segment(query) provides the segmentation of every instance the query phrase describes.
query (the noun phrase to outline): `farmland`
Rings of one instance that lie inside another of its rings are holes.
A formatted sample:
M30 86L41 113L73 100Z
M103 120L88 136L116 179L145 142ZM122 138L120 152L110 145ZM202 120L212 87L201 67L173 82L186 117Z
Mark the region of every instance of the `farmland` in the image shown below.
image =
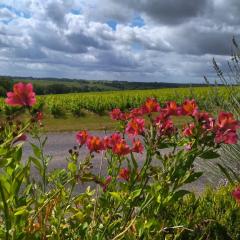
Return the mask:
M224 105L228 97L228 91L222 87L197 87L193 88L171 88L148 90L137 90L115 91L80 93L61 94L37 96L37 105L34 107L43 110L45 122L47 127L46 131L61 131L65 130L69 131L76 130L80 128L85 128L95 130L108 128L112 129L115 123L111 122L110 120L105 121L109 111L115 108L119 108L125 111L139 106L149 97L157 98L161 105L162 104L167 101L172 100L177 101L175 102L180 103L187 98L192 98L196 99L201 109L210 109L213 102L215 104L211 108L215 108L217 104L220 107ZM6 110L11 113L12 108L6 107L3 97L1 100L1 108ZM239 94L238 88L235 88L236 96ZM96 116L98 121L96 122Z

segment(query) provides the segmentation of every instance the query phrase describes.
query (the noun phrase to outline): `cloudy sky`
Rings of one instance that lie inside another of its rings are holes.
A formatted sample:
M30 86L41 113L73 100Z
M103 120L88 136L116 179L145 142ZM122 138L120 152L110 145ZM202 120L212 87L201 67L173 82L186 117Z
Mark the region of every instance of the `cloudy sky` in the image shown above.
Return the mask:
M211 61L214 56L219 62L225 62L231 52L231 40L234 34L238 39L240 31L240 0L0 0L0 75L6 75L44 77L58 77L139 81L190 82L203 82L203 75L214 77Z

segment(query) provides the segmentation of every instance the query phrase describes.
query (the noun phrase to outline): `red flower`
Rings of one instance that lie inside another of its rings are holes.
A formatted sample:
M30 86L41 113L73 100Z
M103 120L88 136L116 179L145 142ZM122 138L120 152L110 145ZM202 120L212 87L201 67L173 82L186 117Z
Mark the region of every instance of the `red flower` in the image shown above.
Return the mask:
M170 115L176 116L181 115L182 111L183 110L179 107L177 105L175 101L171 101L167 102L166 108L162 110L165 112L166 116L172 116Z
M124 180L128 181L130 177L130 172L128 168L121 168L119 172L119 178Z
M126 155L130 153L130 148L126 143L123 138L122 140L118 142L112 147L112 151L116 154L120 156L122 156Z
M193 131L195 127L195 124L193 123L188 124L190 125L186 125L188 126L184 128L183 132L183 136L188 137L193 135Z
M182 106L182 114L190 116L194 116L198 111L198 107L194 99L190 100L185 100Z
M216 129L216 134L215 139L216 143L235 144L237 143L238 139L237 130L240 126L238 121L234 119L233 114L231 113L222 112L220 113L219 114Z
M125 131L126 131L127 134L132 135L138 135L143 133L144 131L145 120L140 118L133 118L132 120L128 122L127 126Z
M79 131L76 135L76 141L81 145L85 144L87 140L88 136L88 134L86 130L82 130L84 131Z
M121 121L126 120L126 117L124 113L118 108L114 109L113 108L112 112L110 112L111 119L114 120L123 120Z
M220 112L218 116L218 119L217 126L220 130L221 129L227 130L228 129L235 131L240 127L239 123L238 121L234 119L234 117L232 113L224 112Z
M43 120L43 112L39 111L37 113L37 119L39 122Z
M132 152L139 153L141 153L142 155L144 148L140 140L135 140L134 138L133 143Z
M205 112L200 112L196 113L195 117L200 124L201 124L202 128L203 129L209 132L210 131L214 130L215 124L215 120L209 113Z
M112 177L111 176L107 176L105 180L102 184L102 188L105 193L106 191L108 186L111 182L112 181Z
M171 119L164 117L166 116L162 113L156 118L155 122L157 127L159 131L160 136L167 135L167 136L171 135L174 131L175 130L173 122Z
M27 140L27 136L25 134L21 134L18 138L15 139L13 143L15 143L21 141L26 141Z
M10 105L11 106L31 106L35 104L36 103L36 99L35 94L33 91L33 87L31 83L29 83L25 84L20 82L21 83L14 84L13 88L13 92L9 92L7 93L7 97L5 100L6 104Z
M152 98L148 98L142 107L142 112L145 114L149 114L153 112L159 112L160 110L160 106L156 99Z
M240 202L240 187L238 187L232 191L232 195L239 204Z
M119 133L115 133L110 136L111 137L106 136L104 139L104 143L105 147L111 149L114 145L122 140L122 138L120 134Z
M135 118L143 115L143 110L140 108L136 108L132 109L129 115L129 118Z
M97 136L89 136L87 139L86 143L88 148L90 151L91 152L96 152L98 153L100 151L105 150L104 141Z

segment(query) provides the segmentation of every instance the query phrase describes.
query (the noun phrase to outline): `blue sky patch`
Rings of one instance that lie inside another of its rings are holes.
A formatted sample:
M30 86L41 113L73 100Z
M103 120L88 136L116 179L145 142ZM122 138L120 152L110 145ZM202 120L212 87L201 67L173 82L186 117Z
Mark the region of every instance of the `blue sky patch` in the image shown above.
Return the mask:
M144 20L141 16L137 16L135 17L134 17L131 23L131 26L136 27L134 26L139 27L143 27L145 24Z
M117 24L118 24L116 20L109 20L106 22L108 25L109 26L113 29L111 30L114 30L115 32L116 28Z

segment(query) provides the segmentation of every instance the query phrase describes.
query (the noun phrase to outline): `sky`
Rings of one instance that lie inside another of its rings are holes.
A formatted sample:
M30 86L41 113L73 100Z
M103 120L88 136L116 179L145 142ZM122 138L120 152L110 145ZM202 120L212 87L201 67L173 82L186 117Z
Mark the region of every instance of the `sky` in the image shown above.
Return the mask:
M231 41L234 35L238 40L240 32L240 0L0 0L0 75L69 78L103 80L152 81L186 83L202 83L204 74L213 80L216 76L212 66L212 58L215 57L219 64L224 66L231 53Z

